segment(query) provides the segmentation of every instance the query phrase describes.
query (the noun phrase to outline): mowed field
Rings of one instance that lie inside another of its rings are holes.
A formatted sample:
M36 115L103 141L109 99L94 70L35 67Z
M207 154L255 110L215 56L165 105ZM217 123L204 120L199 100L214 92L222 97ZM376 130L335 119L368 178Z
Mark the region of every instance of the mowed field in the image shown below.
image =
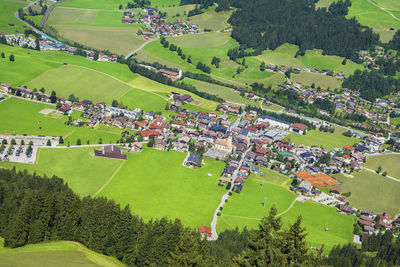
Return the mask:
M121 138L121 131L110 130L99 128L94 129L78 127L68 126L64 123L68 120L66 116L58 116L53 114L47 115L40 114L39 112L46 108L56 108L53 106L47 105L40 103L36 103L15 98L9 98L0 102L0 134L20 134L35 135L58 136L63 136L65 140L65 145L67 145L69 141L71 145L75 145L78 138L81 139L82 144L86 144L89 139L90 144L97 144L101 137L104 143L115 142ZM80 116L80 112L75 112L71 115L75 118Z
M256 229L262 217L267 216L270 208L274 203L278 210L278 215L282 218L283 227L287 227L296 220L298 216L302 215L302 226L306 228L307 236L307 242L310 246L319 247L324 244L326 249L330 250L334 245L346 243L352 241L352 231L353 217L345 215L338 214L335 208L329 208L318 203L308 202L303 203L294 201L296 197L295 194L287 189L287 178L282 175L273 172L269 170L264 170L264 176L261 177L253 174L246 182L244 188L240 194L233 193L233 195L225 206L219 219L217 228L219 232L228 229L234 229L234 227ZM263 207L264 197L267 197L266 202L266 208ZM329 232L324 232L327 227ZM264 185L261 181L265 179Z
M95 147L90 147L88 148L43 148L39 150L36 164L28 164L5 162L0 162L0 167L10 168L14 166L18 169L21 170L27 169L31 173L35 172L41 175L45 174L49 177L55 175L61 178L77 193L82 197L95 194L118 169L125 161L98 157L93 156Z
M386 155L369 157L367 158L366 167L373 170L377 170L380 165L382 168L382 173L386 171L388 175L392 176L392 177L400 179L400 155L398 154L396 155Z
M1 0L0 3L1 16L0 17L0 34L23 34L25 29L24 24L21 22L16 18L15 18L14 14L17 10L26 6L30 3L29 2L22 0Z
M335 148L342 148L347 145L351 146L356 143L360 141L359 139L343 136L342 134L345 130L338 127L334 127L335 131L334 133L323 132L318 130L313 130L307 131L306 135L301 135L294 133L292 133L285 137L285 140L295 143L297 145L303 144L309 146L315 146L322 147L327 150L331 150Z
M112 267L117 266L126 266L114 258L100 254L88 249L79 243L68 241L57 241L34 244L27 245L23 247L13 249L7 248L3 248L1 239L0 241L0 260L1 266L8 267L25 267L23 266L40 267L45 266L50 267L54 266L67 267L78 267L83 266L87 267L102 266Z
M106 196L118 202L123 206L129 204L133 213L143 217L146 221L152 218L159 218L165 216L172 219L179 218L183 224L193 227L197 227L201 225L210 225L213 213L218 205L223 194L227 190L217 186L217 182L223 170L224 166L223 162L213 160L205 158L205 164L201 168L193 169L181 166L187 153L172 151L160 151L152 149L146 147L141 153L129 153L127 161L118 173L108 185L100 192L99 196Z
M50 15L47 23L56 29L60 35L68 39L93 47L103 50L108 50L118 54L126 55L135 50L147 40L137 35L139 25L132 25L120 22L123 14L118 8L120 4L126 7L127 1L103 1L81 0L76 0L64 3L54 9Z
M105 102L110 105L114 98L122 102L130 108L140 108L146 111L164 111L166 103L166 95L173 91L190 94L197 100L202 103L199 107L207 109L214 110L218 103L196 96L186 91L163 85L133 73L129 69L127 65L105 62L92 61L79 56L74 56L61 52L42 52L0 45L0 52L4 52L7 55L14 54L16 61L11 63L8 59L0 59L0 80L11 84L15 87L22 85L26 85L33 90L43 88L49 93L53 90L58 94L56 96L68 98L72 93L81 100L87 99L97 102ZM26 68L29 64L30 68Z
M372 172L364 170L357 173L353 173L353 177L341 175L336 175L334 176L343 182L342 188L342 192L351 192L351 195L348 199L351 206L361 209L369 209L376 213L383 212L387 212L394 215L400 213L400 196L399 192L400 188L400 182L395 181ZM395 165L391 168L396 169Z

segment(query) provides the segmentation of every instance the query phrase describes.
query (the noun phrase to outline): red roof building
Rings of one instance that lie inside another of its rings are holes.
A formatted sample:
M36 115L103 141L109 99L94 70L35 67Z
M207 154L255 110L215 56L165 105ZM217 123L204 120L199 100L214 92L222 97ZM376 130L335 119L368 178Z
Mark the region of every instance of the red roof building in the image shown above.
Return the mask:
M204 237L206 237L204 236L210 237L212 236L211 229L210 227L206 226L200 226L199 229L200 234Z

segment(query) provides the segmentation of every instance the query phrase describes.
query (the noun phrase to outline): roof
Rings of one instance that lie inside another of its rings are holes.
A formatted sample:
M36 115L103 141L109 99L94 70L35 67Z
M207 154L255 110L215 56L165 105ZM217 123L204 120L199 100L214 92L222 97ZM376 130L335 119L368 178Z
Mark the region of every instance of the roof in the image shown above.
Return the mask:
M204 233L210 233L211 235L211 228L207 226L200 226L199 228L199 232Z
M199 162L200 158L200 156L194 153L191 153L189 156L188 160L186 161L188 162L192 162L197 164Z
M300 123L293 123L295 124L291 124L290 127L292 128L296 128L302 131L304 131L308 129L308 126L304 124Z

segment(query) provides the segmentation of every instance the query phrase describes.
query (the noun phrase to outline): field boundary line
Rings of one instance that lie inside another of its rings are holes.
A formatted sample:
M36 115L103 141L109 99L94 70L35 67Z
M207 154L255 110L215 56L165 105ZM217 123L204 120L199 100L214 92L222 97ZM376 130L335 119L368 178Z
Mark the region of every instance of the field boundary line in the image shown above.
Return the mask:
M94 197L95 197L107 186L116 175L119 171L124 165L126 161L124 160L120 165L114 172L111 176L99 189L93 196Z
M116 10L110 10L94 9L85 8L69 7L57 6L57 8L70 9L88 10L89 11L100 11L115 12L121 12L122 14L122 11Z
M368 0L367 0L369 3L375 6L383 11L387 13L396 20L399 21L400 21L400 19L398 18L389 11L373 2L374 1Z
M253 220L259 220L257 221L261 220L261 218L257 218L249 217L234 215L225 214L222 216L230 217L239 218Z
M397 182L400 182L400 180L391 176L388 175L384 176L380 174L379 174L375 171L371 169L365 167L361 168L363 169L376 174L385 178L388 178Z
M235 227L228 222L224 217L224 215L222 215L221 218L224 222L230 226L230 227L235 228Z
M276 215L277 217L281 217L280 216L285 214L286 213L293 207L297 200L297 197L296 197L288 208L282 212Z

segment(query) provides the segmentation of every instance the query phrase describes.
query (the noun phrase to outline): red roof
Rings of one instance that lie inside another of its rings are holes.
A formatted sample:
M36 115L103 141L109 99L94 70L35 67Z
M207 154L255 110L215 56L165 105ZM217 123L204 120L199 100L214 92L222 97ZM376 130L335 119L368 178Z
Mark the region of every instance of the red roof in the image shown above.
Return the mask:
M290 127L292 128L296 128L302 131L304 131L308 129L308 126L304 124L300 123L293 123L295 124L291 124Z
M344 146L344 148L350 151L355 151L355 148L351 146Z
M200 226L199 228L199 232L202 234L204 234L210 237L211 237L211 228L207 226Z
M145 131L141 131L140 134L141 135L144 137L154 136L158 136L160 133L158 131L144 130Z

